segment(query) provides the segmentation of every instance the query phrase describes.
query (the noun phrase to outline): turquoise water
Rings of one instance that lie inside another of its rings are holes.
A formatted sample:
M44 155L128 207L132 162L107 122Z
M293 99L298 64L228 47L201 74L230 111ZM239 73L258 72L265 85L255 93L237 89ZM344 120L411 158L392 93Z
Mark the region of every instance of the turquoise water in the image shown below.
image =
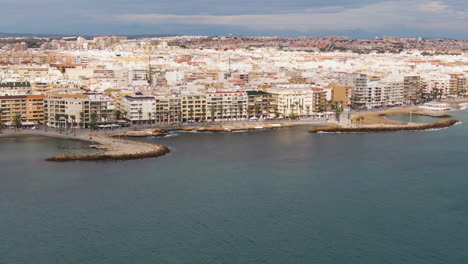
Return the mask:
M306 127L244 133L220 134L184 133L161 139L146 139L169 146L173 151L163 158L118 162L96 162L48 163L43 159L58 152L67 141L46 139L20 140L14 143L0 138L0 263L282 263L468 263L468 168L467 161L468 112L454 112L454 116L465 123L451 128L436 131L371 134L309 134Z

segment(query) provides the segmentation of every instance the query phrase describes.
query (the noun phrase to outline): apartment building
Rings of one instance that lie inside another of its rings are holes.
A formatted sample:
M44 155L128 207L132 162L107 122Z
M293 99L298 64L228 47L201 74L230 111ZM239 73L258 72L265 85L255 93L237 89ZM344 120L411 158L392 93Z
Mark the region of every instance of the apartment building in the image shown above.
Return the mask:
M344 107L346 106L350 106L352 102L351 101L353 94L354 90L352 86L347 86L341 85L334 83L332 83L328 85L324 88L331 89L331 100L333 101L342 102L342 106Z
M248 94L244 91L218 91L216 92L210 92L206 94L206 98L207 118L213 121L229 121L246 120L248 113Z
M7 123L11 122L16 115L20 115L23 122L30 123L31 125L43 123L44 121L44 95L17 95L13 96L0 96L0 119L2 123Z
M182 122L186 122L190 120L198 122L207 120L207 99L205 94L187 94L182 96Z
M313 93L311 88L284 88L275 87L271 88L267 88L267 92L277 95L277 99L278 111L284 116L288 116L292 114L298 114L305 113L309 109L313 109ZM325 94L326 97L326 91Z
M354 73L342 73L337 77L338 84L354 88L354 91L351 103L360 106L366 106L368 101L371 100L368 96L373 93L372 89L368 89L368 78L366 74Z
M422 90L421 76L405 76L404 79L404 95L405 101L416 101L420 99L423 91Z
M101 94L52 94L47 97L45 101L45 108L48 119L48 123L50 127L56 127L63 126L63 122L70 123L74 123L86 129L91 123L100 124L110 123L115 121L115 115L116 107L115 100Z
M125 96L120 103L120 109L122 112L124 117L129 120L134 124L153 123L155 119L154 114L155 116L156 110L156 101L155 97L149 96L135 95L137 96Z
M307 106L305 108L305 112L307 116L310 115L310 112L322 112L326 110L327 96L327 92L325 89L314 87L316 88L311 88L312 92L312 105L311 107ZM302 111L301 115L304 115L304 109L302 109Z
M467 88L467 86L466 77L462 74L452 74L450 75L449 84L449 94L452 95L457 95L466 94L468 86Z
M177 124L182 122L182 98L177 96L155 96L156 102L155 122L161 125Z
M259 114L265 117L275 117L279 111L277 100L278 95L260 90L256 90L254 91L247 91L248 99L248 107L250 115L255 114Z

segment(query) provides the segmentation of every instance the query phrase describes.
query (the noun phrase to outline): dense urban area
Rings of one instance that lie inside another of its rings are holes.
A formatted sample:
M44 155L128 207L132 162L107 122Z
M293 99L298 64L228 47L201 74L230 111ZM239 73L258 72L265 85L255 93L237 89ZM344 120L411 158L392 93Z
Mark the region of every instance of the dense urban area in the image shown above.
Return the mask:
M86 128L152 124L163 126L183 124L261 120L334 118L344 111L419 104L429 101L465 96L468 90L466 79L468 72L468 41L456 40L389 37L370 39L350 39L346 37L307 38L251 37L229 35L220 37L180 36L152 38L136 38L119 36L46 38L20 37L0 38L0 127L32 127L45 124L50 127L61 127L65 126Z

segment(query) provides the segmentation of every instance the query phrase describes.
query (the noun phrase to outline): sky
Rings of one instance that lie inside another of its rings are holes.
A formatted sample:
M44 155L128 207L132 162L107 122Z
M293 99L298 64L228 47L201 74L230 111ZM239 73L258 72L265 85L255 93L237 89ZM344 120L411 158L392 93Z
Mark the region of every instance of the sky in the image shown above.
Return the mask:
M316 36L337 35L355 38L367 38L386 35L395 35L407 37L439 37L455 39L468 39L468 0L393 0L389 1L371 0L0 0L0 5L3 12L0 18L0 33L34 33L82 35L143 34L212 35L226 35L231 33L237 35L268 36Z

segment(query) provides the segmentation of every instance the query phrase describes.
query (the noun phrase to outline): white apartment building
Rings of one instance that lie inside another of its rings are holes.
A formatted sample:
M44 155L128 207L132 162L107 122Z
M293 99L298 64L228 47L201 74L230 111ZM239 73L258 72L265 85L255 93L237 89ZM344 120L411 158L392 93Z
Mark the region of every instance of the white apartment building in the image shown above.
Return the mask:
M125 96L122 100L120 105L120 109L122 112L124 117L129 120L134 124L149 123L153 123L155 119L156 107L156 101L155 97L147 96Z
M273 88L268 88L267 92L277 95L278 112L284 116L288 116L293 113L298 114L307 110L305 109L313 109L313 91L309 87L301 88L280 88L277 87Z
M101 94L54 94L49 96L44 100L45 114L48 118L48 122L49 126L54 127L63 126L64 121L72 124L73 120L75 124L84 127L88 127L91 122L98 124L109 123L115 121L115 100Z

